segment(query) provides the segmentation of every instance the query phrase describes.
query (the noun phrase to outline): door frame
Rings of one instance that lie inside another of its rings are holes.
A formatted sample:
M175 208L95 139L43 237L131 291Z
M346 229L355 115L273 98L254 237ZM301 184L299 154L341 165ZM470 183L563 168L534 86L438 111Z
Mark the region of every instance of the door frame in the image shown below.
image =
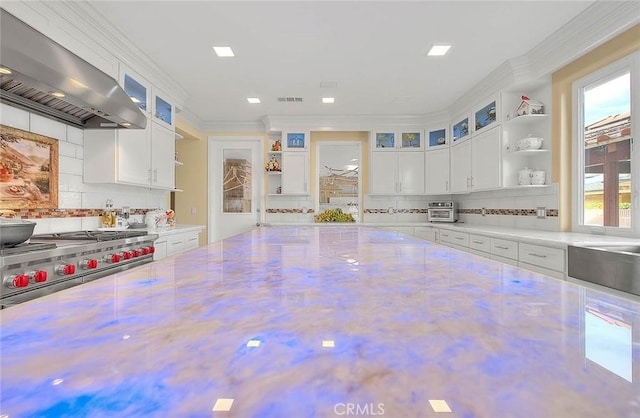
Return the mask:
M208 243L212 243L221 239L219 226L221 213L220 208L219 196L216 196L215 189L215 170L220 170L218 155L217 145L222 142L232 142L239 145L246 144L258 144L258 152L252 164L252 179L256 197L252 205L252 213L257 211L256 218L256 227L263 222L263 214L261 209L264 205L263 186L264 179L262 173L262 152L264 149L264 137L260 135L232 136L228 135L212 135L208 136L207 177L207 191L208 213L207 217L208 229Z
M316 195L314 199L314 205L315 213L319 214L320 186L320 150L321 146L333 145L336 146L358 146L359 151L358 190L358 223L363 223L363 185L362 187L363 179L363 146L361 141L349 140L331 140L319 140L315 142L315 185Z

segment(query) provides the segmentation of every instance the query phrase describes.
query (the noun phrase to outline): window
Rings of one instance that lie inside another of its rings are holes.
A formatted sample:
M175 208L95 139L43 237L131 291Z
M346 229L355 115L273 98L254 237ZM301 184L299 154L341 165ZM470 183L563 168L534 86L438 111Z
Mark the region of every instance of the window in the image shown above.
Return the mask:
M635 55L604 68L574 83L575 140L574 145L574 231L584 231L603 230L610 234L637 233L640 229L638 202L638 193L640 162L637 151L633 145L633 135L637 129L634 122L634 105L640 90L636 82L637 76L637 67L634 62L639 54Z

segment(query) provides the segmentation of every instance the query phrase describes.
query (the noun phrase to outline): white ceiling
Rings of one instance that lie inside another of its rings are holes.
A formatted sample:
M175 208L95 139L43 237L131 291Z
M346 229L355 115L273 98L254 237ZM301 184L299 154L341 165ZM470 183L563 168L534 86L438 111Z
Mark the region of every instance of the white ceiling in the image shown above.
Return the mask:
M92 1L93 6L188 93L185 108L204 122L253 122L266 115L405 115L426 114L443 110L506 60L523 55L590 5L592 1L289 1L282 2L265 1ZM446 57L426 57L430 45L437 42L452 43L453 47ZM236 55L234 59L217 58L211 48L215 45L231 45ZM303 103L279 103L276 98L284 96L303 97ZM336 97L335 105L321 104L321 97ZM256 105L247 104L246 97L259 97L263 103ZM321 88L321 82L336 82L337 88Z

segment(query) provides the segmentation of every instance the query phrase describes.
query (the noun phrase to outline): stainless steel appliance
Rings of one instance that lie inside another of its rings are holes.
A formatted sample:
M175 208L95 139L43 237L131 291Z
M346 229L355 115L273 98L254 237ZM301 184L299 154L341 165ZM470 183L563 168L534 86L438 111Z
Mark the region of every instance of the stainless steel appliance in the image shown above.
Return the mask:
M149 234L145 231L84 231L39 235L34 236L26 243L0 249L0 309L4 308L93 280L140 265L151 262L155 251L154 241L158 238L158 234Z
M428 222L457 222L457 210L455 202L451 201L437 201L433 202L428 202Z
M577 245L569 245L567 258L568 262L568 277L583 280L640 296L640 245L636 244L605 244Z
M146 117L114 79L24 23L4 10L0 9L0 66L2 70L0 77L0 102L41 114L81 128L145 128L147 121Z

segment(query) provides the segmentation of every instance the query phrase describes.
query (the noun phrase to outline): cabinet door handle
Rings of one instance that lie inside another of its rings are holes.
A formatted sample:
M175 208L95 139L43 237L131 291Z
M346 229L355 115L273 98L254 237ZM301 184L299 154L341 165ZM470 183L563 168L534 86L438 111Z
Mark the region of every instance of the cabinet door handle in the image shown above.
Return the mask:
M460 240L464 240L464 238L462 237L455 237L455 239Z
M496 245L495 247L499 249L508 250L509 250L509 247L500 246Z
M157 182L158 170L156 169L153 170L154 176L154 180L153 180L156 184Z
M474 177L470 177L470 182L472 188L474 185Z
M546 255L542 255L534 253L528 253L528 255L540 258L547 258L547 256Z
M484 241L480 241L472 240L472 243L477 244L484 244Z
M148 181L151 182L152 180L152 171L150 168L148 171Z
M449 191L449 182L447 179L445 182L445 191Z

